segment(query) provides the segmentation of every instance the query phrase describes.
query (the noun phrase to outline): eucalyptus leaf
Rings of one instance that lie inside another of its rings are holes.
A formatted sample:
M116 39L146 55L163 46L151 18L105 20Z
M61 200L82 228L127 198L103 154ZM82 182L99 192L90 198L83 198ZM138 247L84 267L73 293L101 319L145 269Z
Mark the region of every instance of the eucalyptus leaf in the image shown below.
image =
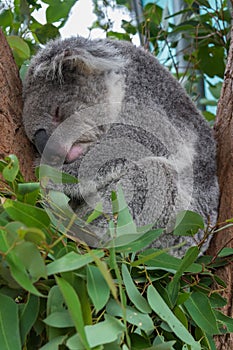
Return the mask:
M137 235L137 228L132 216L130 213L129 209L124 196L123 191L121 186L119 186L117 193L118 214L117 220L116 233L117 237L121 236L122 235Z
M59 312L67 311L65 306L64 303L64 299L60 290L58 286L57 285L53 285L48 294L48 298L46 311L47 317L54 313ZM49 341L53 340L53 339L58 337L63 334L63 331L61 335L60 329L51 326L47 326L48 333L48 337Z
M192 318L200 328L202 328L204 332L210 335L214 335L219 333L219 331L215 315L212 309L208 298L205 294L197 292L194 292L185 302L184 304L187 310L191 316Z
M138 233L138 235L137 239L133 240L132 239L129 243L121 245L118 244L115 249L116 249L116 252L125 252L125 253L129 252L129 253L133 252L137 252L148 246L154 241L162 234L164 230L162 229L157 229L153 230L149 230L148 232L144 233Z
M20 329L21 343L25 345L27 335L33 326L38 316L39 312L40 303L40 299L36 296L32 294L30 294L29 293L27 302L24 304L22 303L18 305L19 309L19 323Z
M79 298L74 289L67 281L61 278L56 277L56 281L60 289L65 301L69 311L71 317L74 323L76 329L79 334L80 337L83 345L84 345L86 350L91 350L91 347L87 339L87 337L84 328L84 323L83 319L81 306Z
M87 326L85 326L85 330L88 341L91 347L92 348L97 347L96 346L105 344L110 343L118 339L123 333L125 327L124 326L120 321L113 317L109 315L105 314L105 321L97 323L98 324Z
M4 159L8 162L7 166L5 166L2 172L2 174L6 181L13 182L16 178L17 175L19 171L19 162L16 156L14 155L10 155ZM23 39L18 38L21 40Z
M28 291L38 296L43 296L34 286L29 273L27 269L28 265L28 263L27 262L25 267L23 260L22 262L20 258L20 253L18 257L17 251L12 250L8 251L10 247L9 242L8 244L7 236L6 232L2 231L0 237L0 249L4 252L8 252L5 257L6 260L9 265L12 277L13 277L18 284ZM33 266L31 266L32 272L33 270L35 271ZM30 242L26 242L24 243L28 243ZM37 252L37 253L39 254L38 250Z
M177 214L176 219L175 227L173 232L175 235L179 235L186 236L184 235L192 236L197 233L200 229L204 229L204 221L200 214L188 210L186 211L181 211L181 212Z
M0 349L5 350L21 350L22 346L20 339L19 324L19 319L18 315L17 304L12 299L5 295L0 294Z
M149 313L151 312L151 308L148 303L146 299L141 295L139 291L131 277L126 265L124 264L122 264L122 275L126 290L127 293L129 298L134 305L135 305L138 310L144 313Z
M198 247L194 246L189 248L186 253L182 260L180 265L173 278L171 282L168 284L167 289L169 293L170 299L173 305L174 306L178 297L179 289L179 281L184 272L192 265L197 258L199 253L199 251Z
M43 209L23 203L9 199L7 199L3 205L3 206L5 210L12 219L15 220L19 221L25 224L26 226L40 228L38 229L44 228L46 229L49 225L50 224L50 220L47 214Z
M135 308L128 306L127 305L125 310L126 314L126 318L127 322L138 327L140 329L148 333L152 332L154 327L153 322L150 316L146 313L142 313L140 312ZM111 299L108 303L106 309L107 313L113 316L121 317L122 319L123 315L123 311L122 308L115 300Z
M68 310L64 310L62 311L53 312L42 321L46 323L46 324L50 326L59 328L74 327L74 323L72 319Z
M185 343L189 345L190 345L192 350L201 350L201 347L199 343L195 341L191 334L188 331L183 325L175 316L164 301L163 299L157 291L152 285L150 285L147 291L148 301L151 307L161 319L165 321L177 336L180 339Z
M37 178L41 181L45 179L50 180L54 183L78 183L78 179L75 177L69 174L57 169L56 168L45 164L41 164L40 166L36 168L36 174Z
M110 294L110 289L107 283L99 269L95 266L89 264L88 266L87 264L87 290L96 310L96 312L100 311L106 304L109 298ZM100 290L100 285L101 287L101 293Z
M63 344L65 339L66 339L66 336L62 335L64 336L59 336L55 338L54 338L46 344L39 349L42 350L52 350L59 349L59 345L62 345ZM85 349L84 347L83 349Z
M87 253L83 255L82 255L72 251L67 254L59 259L56 260L47 265L47 274L50 275L59 273L67 271L71 271L79 269L84 266L94 261L94 257L98 257L100 258L104 256L104 253L101 251L96 251L91 253Z
M7 36L7 40L13 52L14 57L17 63L20 65L27 59L30 57L30 50L29 46L25 40L16 35L9 35L11 36Z
M232 333L233 331L233 318L230 317L217 310L214 310L214 313L217 320L222 326L222 327L227 328L227 332Z

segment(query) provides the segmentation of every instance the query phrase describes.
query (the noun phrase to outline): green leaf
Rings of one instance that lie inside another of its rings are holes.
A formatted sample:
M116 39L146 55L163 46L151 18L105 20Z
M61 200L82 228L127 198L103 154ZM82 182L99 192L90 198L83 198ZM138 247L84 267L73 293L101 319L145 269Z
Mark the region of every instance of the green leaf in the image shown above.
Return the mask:
M96 251L91 253L88 253L83 255L76 253L72 251L61 258L56 260L53 262L47 265L47 272L48 276L50 275L68 271L72 271L80 268L94 261L94 257L98 257L101 258L104 256L104 252L100 251Z
M233 255L233 248L226 247L222 249L218 255L218 257L224 257Z
M41 164L38 168L37 166L35 173L37 178L41 180L39 181L43 181L48 182L49 180L53 182L54 183L68 183L66 184L78 183L78 179L75 177L67 173L61 171L51 166L43 164Z
M199 230L200 229L204 229L204 221L200 214L188 210L186 211L182 211L176 215L176 221L174 231L174 235L178 235L185 236L185 235L192 236L196 234Z
M118 38L116 39L121 40L130 41L131 39L129 34L120 32L112 31L108 31L107 33L107 37L112 38Z
M3 10L0 14L0 21L1 27L5 28L12 25L13 19L13 14L10 9L5 9L7 10Z
M110 228L112 227L109 228L111 232L110 236L113 237L112 245L110 246L117 246L117 243L113 240L119 237L124 240L120 244L127 244L130 237L132 234L132 241L138 238L137 228L129 211L126 201L124 197L123 191L121 186L119 186L117 193L117 199L114 200L113 205L113 211L115 214L116 210L118 215L117 219L117 223L116 227ZM125 243L124 242L125 239Z
M35 244L40 244L46 241L46 237L43 231L37 228L25 228L21 226L18 230L18 233L20 238L26 240L24 241L29 241Z
M86 350L84 346L81 341L79 334L76 334L72 336L67 340L66 345L67 346L69 350ZM51 350L53 350L52 348Z
M17 305L12 299L4 295L0 294L0 349L5 350L21 350L22 345L20 341L19 324Z
M110 294L110 290L108 285L102 274L99 269L95 266L89 265L87 265L87 290L96 310L96 312L100 311L106 304L109 298ZM101 292L100 289L100 285L101 287Z
M217 310L214 310L214 313L218 322L220 322L221 325L225 328L225 327L227 328L227 332L232 333L233 331L233 318L229 317Z
M105 321L94 324L96 325L85 326L85 332L89 343L91 348L95 348L100 345L109 344L119 339L122 334L124 330L124 325L120 321L109 315L105 314ZM79 335L76 334L67 341L67 346L71 349L84 349L79 346ZM104 349L101 347L97 349ZM115 349L112 346L111 349Z
M44 260L43 259L38 248L33 243L24 241L21 241L20 243L15 246L12 250L12 251L18 258L23 264L30 277L31 282L33 283L37 281L41 278L45 278L47 277Z
M201 350L201 347L199 343L195 341L191 334L188 331L183 325L176 317L169 308L155 288L151 285L150 284L147 291L148 301L151 307L160 318L167 323L172 330L177 336L180 339L185 343L189 345L191 345L191 349L194 350Z
M57 312L62 312L65 310L66 310L64 303L64 299L58 286L56 285L54 285L50 290L48 295L47 308L47 316ZM47 329L48 339L51 340L60 336L61 335L60 330L51 326L49 327L47 327Z
M80 337L83 344L86 348L86 350L91 350L91 346L89 344L84 328L84 323L83 319L81 306L78 295L76 293L73 287L65 280L61 278L56 277L56 281L60 289L65 301L69 311L71 317L74 323L76 329L79 334Z
M122 264L122 275L126 290L127 293L129 298L134 305L135 305L137 309L144 313L150 313L151 311L151 309L147 301L140 293L138 289L135 285L125 264Z
M48 23L52 23L60 21L62 19L67 19L68 17L68 15L73 5L75 4L76 0L53 0L55 1L51 2L49 7L47 8L46 13L46 19Z
M208 298L205 294L196 292L194 292L185 302L184 304L187 310L194 321L204 332L210 335L212 335L219 334L219 330L217 324L216 318L214 313L212 309Z
M90 223L96 219L103 214L103 206L101 202L97 204L94 210L88 217L86 221L88 223Z
M98 324L85 326L85 330L88 341L92 349L96 346L105 344L110 343L118 339L119 337L123 332L125 327L124 326L120 321L109 315L105 314L105 321L97 323Z
M172 346L175 345L176 341L170 341L168 342L164 341L164 337L160 335L157 335L153 342L153 346L152 349L155 350L172 350L176 349Z
M180 279L183 274L193 263L197 258L199 253L199 251L198 247L194 246L195 247L190 247L187 251L184 257L181 261L181 263L172 280L168 285L167 288L169 295L169 297L171 301L173 306L174 306L177 300L178 295L179 291L179 285Z
M47 23L42 26L38 28L35 29L35 33L38 39L41 44L46 44L48 40L53 39L54 39L60 36L60 35L59 31L57 27L50 23Z
M219 82L214 85L210 85L209 87L209 90L215 99L216 98L218 101L219 99L221 94L222 86L222 82Z
M13 277L18 284L28 291L38 296L44 296L40 293L39 293L32 283L30 274L29 273L21 260L18 256L15 251L15 249L17 246L13 249L9 251L10 246L7 240L7 236L5 231L1 231L0 238L0 250L3 252L7 253L5 258L7 262L9 265L12 277Z
M10 155L4 159L8 162L8 165L4 167L2 174L6 181L13 182L16 178L17 175L19 171L19 162L16 156L14 155Z
M151 249L149 254L148 251L143 252L139 257L139 259L132 262L131 265L131 266L136 267L145 264L153 259L153 262L155 258L159 257L159 256L164 254L164 250L154 249L153 249L151 254ZM169 247L168 249L170 249Z
M31 227L35 227L40 229L42 228L46 228L50 225L50 220L47 214L43 209L23 203L9 199L7 199L3 205L4 208L9 216L14 220L19 221L25 224L26 226Z
M48 325L52 327L63 328L70 327L74 327L74 323L71 317L69 312L66 310L62 310L64 311L60 311L54 312L47 316L43 321L44 322Z
M184 326L187 330L188 328L188 320L184 312L181 307L177 306L176 305L173 309L174 314L177 318Z
M131 241L127 244L120 246L118 246L115 248L116 252L137 252L148 246L154 241L162 234L164 230L162 229L149 230L147 232L143 232L143 233L138 232L138 237L136 240L132 241Z
M17 199L23 202L31 205L35 205L38 199L38 196L40 192L40 183L38 182L34 182L32 183L20 183L18 184L18 188Z
M227 302L226 298L224 298L217 292L213 293L211 293L210 297L209 295L209 300L212 308L220 308L224 307L227 303Z
M6 37L9 44L12 50L15 60L18 65L21 65L26 59L30 58L30 49L28 45L25 40L24 40L18 36L14 35L12 35Z
M96 256L93 251L90 251L90 253L92 256L95 262L95 263L99 269L108 285L111 291L111 292L115 299L117 299L117 290L116 285L114 282L110 272L109 271L108 267L105 262L100 260L100 257Z
M200 69L206 74L210 77L212 78L216 75L223 79L224 75L225 66L224 59L224 47L216 46L210 46L206 45L202 47L200 46L198 50L198 58Z
M20 332L21 340L22 344L25 344L27 336L35 322L38 316L40 303L40 299L36 296L31 294L29 294L27 302L23 305L22 303L18 305L19 309L19 318Z
M12 244L24 239L25 241L29 241L36 244L41 244L41 243L46 241L46 237L43 231L39 229L35 228L27 228L20 222L16 221L8 223L5 227L5 231L7 232L7 239L9 244Z
M19 183L18 186L18 190L19 194L25 195L26 194L31 193L29 192L34 192L40 189L40 183L38 182L28 182L26 183Z
M184 0L190 7L194 2L194 0Z
M208 122L210 122L214 121L216 116L215 115L215 114L208 111L202 111L202 113L205 118Z
M52 350L59 349L59 345L62 345L65 339L66 339L66 335L64 336L59 336L55 338L54 338L45 345L44 346L39 349L41 350Z
M154 328L153 322L149 315L144 313L139 312L137 309L129 306L126 306L125 313L126 311L126 318L127 322L138 327L140 329L146 332L151 333ZM121 306L114 300L112 298L108 303L106 307L106 309L107 313L113 316L121 317L122 318L124 317L124 313Z

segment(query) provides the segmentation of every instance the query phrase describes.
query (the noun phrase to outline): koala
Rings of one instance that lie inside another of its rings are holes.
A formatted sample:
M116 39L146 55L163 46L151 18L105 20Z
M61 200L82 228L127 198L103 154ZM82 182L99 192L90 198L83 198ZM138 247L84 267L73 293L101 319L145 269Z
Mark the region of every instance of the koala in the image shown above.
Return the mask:
M187 248L194 244L193 238L172 235L176 214L183 210L193 210L202 215L208 223L215 224L217 218L218 202L218 184L216 174L215 144L211 129L177 80L158 61L152 54L128 42L106 39L91 40L80 37L73 37L65 40L58 39L51 41L32 59L23 84L24 107L23 112L23 122L28 137L35 145L41 157L41 162L57 166L80 180L77 184L64 184L63 189L70 199L70 205L78 217L86 219L100 201L105 214L92 223L95 238L83 235L83 240L95 248L106 241L107 227L106 217L111 215L111 193L121 186L131 214L138 227L154 223L154 227L165 228L164 234L154 241L153 246L159 248L171 247L185 241L184 245L174 251L174 255L181 256ZM202 233L198 233L196 239L200 239ZM208 245L208 240L202 249L205 250Z

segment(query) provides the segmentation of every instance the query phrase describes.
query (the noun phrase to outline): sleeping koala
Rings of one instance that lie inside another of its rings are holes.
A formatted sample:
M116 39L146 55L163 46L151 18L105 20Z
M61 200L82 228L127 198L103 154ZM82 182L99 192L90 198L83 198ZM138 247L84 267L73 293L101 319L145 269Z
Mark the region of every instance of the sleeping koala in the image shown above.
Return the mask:
M154 227L165 227L165 232L152 246L159 247L170 247L185 240L187 244L176 250L175 255L182 255L194 242L192 238L171 235L176 213L188 209L198 212L214 225L216 221L218 204L218 185L216 176L215 145L210 128L183 89L173 77L152 55L141 48L134 47L131 43L106 39L92 41L78 36L69 39L50 41L32 60L24 82L24 101L23 120L26 132L29 138L36 146L42 157L42 162L58 167L78 178L80 183L73 185L64 185L64 191L71 199L73 211L85 219L101 201L105 215L111 213L111 192L121 186L132 215L138 226L155 223ZM92 224L97 237L93 240L86 237L86 242L92 246L98 246L98 242L105 243L106 225L106 216Z

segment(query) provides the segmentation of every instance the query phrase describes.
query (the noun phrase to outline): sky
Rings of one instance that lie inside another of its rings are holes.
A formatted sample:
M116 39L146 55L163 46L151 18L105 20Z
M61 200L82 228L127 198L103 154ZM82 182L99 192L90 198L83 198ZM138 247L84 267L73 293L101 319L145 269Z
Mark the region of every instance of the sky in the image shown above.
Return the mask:
M88 28L92 25L96 18L93 12L93 7L92 0L78 0L72 8L68 21L65 25L60 31L62 38L66 38L75 35L79 35L84 37L99 38L105 38L106 34L102 30L97 28L91 31L91 37L90 32ZM124 12L117 10L113 12L113 11L108 10L111 18L114 22L114 30L120 31L121 21L122 19L131 20L128 14ZM42 9L32 14L40 23L46 23L45 15L45 11L46 7L42 5Z

